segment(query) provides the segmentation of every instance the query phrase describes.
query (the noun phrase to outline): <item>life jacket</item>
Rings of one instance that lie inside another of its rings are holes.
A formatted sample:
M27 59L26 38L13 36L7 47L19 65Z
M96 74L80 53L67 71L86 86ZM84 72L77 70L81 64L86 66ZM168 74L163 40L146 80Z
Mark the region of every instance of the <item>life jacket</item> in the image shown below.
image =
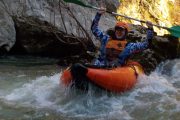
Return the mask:
M106 47L106 55L107 59L111 61L117 59L118 55L123 51L127 43L127 41L125 40L115 40L111 39L107 42Z
M127 43L126 38L127 35L129 30L128 24L120 21L118 21L115 26L115 28L110 28L107 32L107 33L110 37L110 38L106 45L106 58L110 61L112 61L118 58L118 55L123 51L126 46ZM115 34L115 30L119 28L124 28L125 30L125 34L123 38L119 40L116 38Z

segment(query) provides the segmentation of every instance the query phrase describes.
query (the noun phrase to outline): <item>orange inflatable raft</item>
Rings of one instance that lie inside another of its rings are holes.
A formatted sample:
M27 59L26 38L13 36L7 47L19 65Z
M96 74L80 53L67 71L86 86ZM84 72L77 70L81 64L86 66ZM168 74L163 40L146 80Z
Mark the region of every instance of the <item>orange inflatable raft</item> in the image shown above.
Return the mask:
M81 88L83 85L83 84L87 84L87 80L88 81L100 87L109 91L116 92L123 92L129 90L134 87L134 86L137 81L137 76L144 73L142 67L139 63L135 62L131 62L126 65L126 66L114 68L95 68L87 67L83 65L79 64L76 64L75 67L71 67L65 70L64 71L60 79L61 83L67 86L74 82L75 82L75 85L79 87L76 88ZM87 88L86 87L82 87L83 88Z

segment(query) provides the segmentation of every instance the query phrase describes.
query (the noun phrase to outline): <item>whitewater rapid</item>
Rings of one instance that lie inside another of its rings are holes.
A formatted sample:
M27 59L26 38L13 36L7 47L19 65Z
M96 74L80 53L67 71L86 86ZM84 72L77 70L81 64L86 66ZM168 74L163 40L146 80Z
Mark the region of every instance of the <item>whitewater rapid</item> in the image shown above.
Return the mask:
M79 91L80 92L75 92L68 88L64 88L62 84L58 81L61 75L63 69L59 69L59 71L54 72L50 75L40 75L37 77L31 77L27 79L28 74L15 71L14 76L7 76L8 73L3 74L1 71L0 83L1 81L0 90L0 101L3 106L10 106L14 109L19 109L24 108L41 111L46 110L44 118L48 116L52 113L58 115L63 116L63 119L81 119L110 120L148 119L177 119L180 117L179 112L180 114L180 59L175 60L167 61L159 65L156 70L149 75L143 75L138 77L138 82L133 89L127 92L119 94L111 93L102 90L97 92L92 88L86 93ZM4 107L0 107L0 111L3 111ZM7 82L1 79L7 79ZM52 67L48 67L49 70ZM33 71L38 68L34 68Z

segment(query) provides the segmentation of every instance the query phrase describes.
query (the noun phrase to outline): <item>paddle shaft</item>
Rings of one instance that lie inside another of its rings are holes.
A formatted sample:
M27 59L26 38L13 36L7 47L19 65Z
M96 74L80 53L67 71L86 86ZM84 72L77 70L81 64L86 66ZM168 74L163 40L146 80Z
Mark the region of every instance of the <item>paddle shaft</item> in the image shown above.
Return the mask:
M180 26L173 26L170 28L162 26L155 24L151 24L154 26L165 29L170 32L171 35L179 38L180 36ZM102 10L100 8L83 3L81 0L64 0L64 2L67 2L77 4L84 7L92 8L98 10ZM142 23L146 23L147 21L137 19L127 16L113 12L108 11L104 11L113 15L124 17L124 18L134 20Z
M123 17L129 19L137 21L142 23L146 23L148 21L141 20L127 16L117 13L113 12L107 11L106 12L114 15ZM156 24L151 24L154 26L168 30L170 29L168 27L164 27ZM100 10L100 8L93 6L91 7L97 10Z

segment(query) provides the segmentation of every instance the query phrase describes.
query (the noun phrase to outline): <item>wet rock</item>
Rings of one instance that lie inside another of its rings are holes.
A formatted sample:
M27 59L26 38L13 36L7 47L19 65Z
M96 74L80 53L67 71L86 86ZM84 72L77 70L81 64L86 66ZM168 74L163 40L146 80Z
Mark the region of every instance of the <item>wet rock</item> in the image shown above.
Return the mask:
M15 42L16 32L14 27L14 23L11 17L8 13L4 8L4 6L0 1L0 54L2 54L8 52L14 44Z
M6 4L8 10L11 15L21 17L25 16L29 16L34 17L40 20L45 21L57 27L61 31L62 31L67 34L72 35L79 37L87 37L87 36L86 32L91 35L88 36L92 38L90 28L92 20L92 19L95 15L97 11L98 10L91 9L74 4L68 3L66 3L61 0L50 0L52 1L46 0L12 0L7 0L3 2ZM101 22L104 25L100 26L105 30L110 26L113 26L115 22L115 18L110 15L111 14L106 14L105 17L107 19L102 19ZM112 10L115 11L117 6L119 5L117 1L116 0L110 1L106 0L103 4ZM97 6L101 3L95 0L96 1L89 1L91 5L92 4L96 5ZM83 1L86 2L88 1Z
M17 40L15 46L12 48L11 53L22 54L38 55L56 57L70 56L76 54L83 53L91 44L84 38L77 37L73 37L70 35L68 35L63 32L58 30L57 28L45 21L42 21L36 18L32 17L14 17L15 24L17 35Z

